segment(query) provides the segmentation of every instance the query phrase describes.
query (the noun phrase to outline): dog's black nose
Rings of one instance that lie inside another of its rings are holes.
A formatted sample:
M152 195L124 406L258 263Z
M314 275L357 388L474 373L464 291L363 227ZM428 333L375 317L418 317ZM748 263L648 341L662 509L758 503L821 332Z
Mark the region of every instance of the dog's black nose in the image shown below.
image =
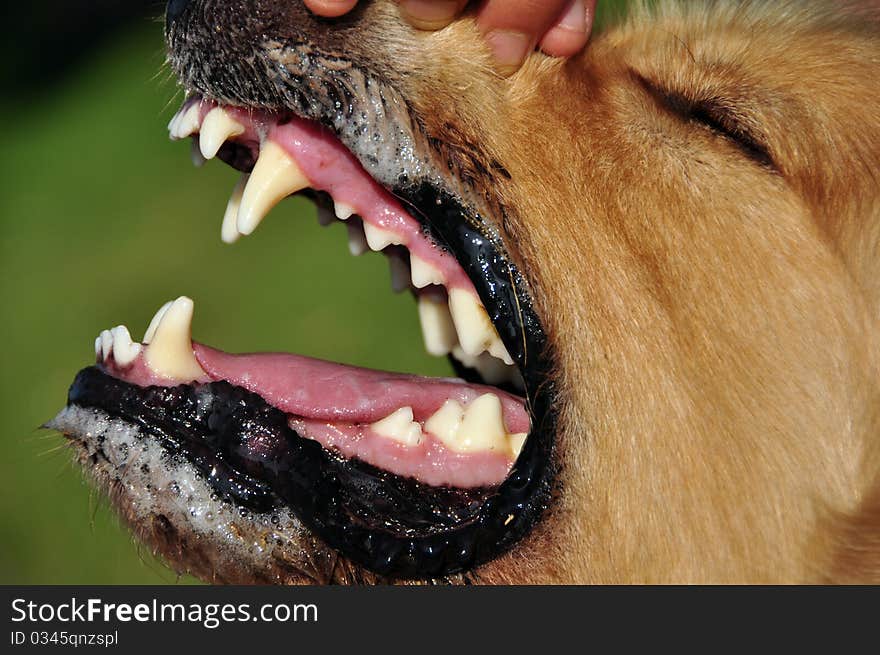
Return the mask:
M184 11L190 3L190 0L168 0L166 11L166 23L169 24L178 18Z

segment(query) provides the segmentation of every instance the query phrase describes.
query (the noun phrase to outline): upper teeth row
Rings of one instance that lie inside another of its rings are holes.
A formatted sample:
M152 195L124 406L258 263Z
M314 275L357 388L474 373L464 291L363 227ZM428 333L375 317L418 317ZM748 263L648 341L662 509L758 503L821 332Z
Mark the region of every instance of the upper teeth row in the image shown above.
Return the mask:
M511 434L507 432L503 418L503 409L500 400L496 394L486 393L464 406L452 399L446 401L423 425L415 420L411 406L402 407L383 419L370 425L373 432L383 437L395 440L407 446L416 446L423 442L423 430L433 435L450 450L460 453L492 452L517 457L527 436L525 433Z
M95 343L96 356L106 362L112 356L117 366L127 368L143 353L145 363L154 374L170 380L185 382L206 378L206 374L194 356L191 338L191 329L194 307L193 301L185 296L164 304L150 322L141 343L134 343L126 326L122 325L101 332Z
M452 288L448 294L421 293L419 297L419 314L426 348L430 354L443 356L451 353L486 376L486 370L498 382L516 381L518 376L512 360L479 299L471 290ZM278 143L264 139L255 166L250 174L243 174L232 193L223 218L221 236L224 242L231 243L253 232L272 208L284 198L310 186L310 182L292 157ZM214 157L225 140L244 134L246 128L221 107L212 108L200 123L200 103L196 102L183 108L171 121L169 128L173 140L198 134L200 153L207 159ZM335 218L348 223L350 252L357 255L367 250L380 251L394 245L408 246L406 237L365 220L350 220L356 213L356 208L334 200ZM391 257L392 287L396 290L406 289L409 281L416 290L447 283L441 269L411 252L408 276L404 261ZM329 210L321 210L318 218L324 225L334 222ZM490 363L484 352L505 363L504 369Z

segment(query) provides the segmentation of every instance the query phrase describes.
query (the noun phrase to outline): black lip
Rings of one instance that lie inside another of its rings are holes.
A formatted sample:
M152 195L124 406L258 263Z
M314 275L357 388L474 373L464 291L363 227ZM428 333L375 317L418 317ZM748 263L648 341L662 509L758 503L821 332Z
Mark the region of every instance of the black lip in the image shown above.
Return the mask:
M97 409L138 426L142 432L157 440L172 457L182 456L196 467L221 499L257 512L268 512L281 505L290 507L301 521L327 543L353 561L381 575L405 578L444 577L470 568L493 558L511 537L510 525L522 523L528 475L535 454L522 456L515 472L505 484L510 490L434 488L372 467L362 462L340 458L289 428L286 415L254 394L225 382L171 387L139 387L114 378L93 366L79 372L69 392L68 404Z

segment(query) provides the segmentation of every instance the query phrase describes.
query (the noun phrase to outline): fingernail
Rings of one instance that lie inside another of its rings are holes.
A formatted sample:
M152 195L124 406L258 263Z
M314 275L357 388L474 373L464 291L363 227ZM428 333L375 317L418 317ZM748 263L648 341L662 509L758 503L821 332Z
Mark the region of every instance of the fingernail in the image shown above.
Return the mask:
M459 3L455 0L401 0L401 8L406 19L414 26L419 29L438 29L450 23L456 16L459 10Z
M520 67L530 50L534 47L531 37L523 33L504 30L495 30L486 34L486 38L493 52L500 71L508 76Z
M585 7L583 0L573 0L566 11L561 20L557 23L556 27L566 30L582 33L585 31L587 18Z

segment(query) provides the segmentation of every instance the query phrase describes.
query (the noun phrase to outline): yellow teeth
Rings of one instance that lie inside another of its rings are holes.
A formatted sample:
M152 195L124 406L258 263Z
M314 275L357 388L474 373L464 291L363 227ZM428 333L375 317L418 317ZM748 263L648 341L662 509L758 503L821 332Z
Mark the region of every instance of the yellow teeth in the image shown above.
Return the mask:
M179 112L172 119L168 126L171 140L179 140L190 136L196 132L199 128L200 102L195 102L186 109Z
M215 107L208 112L203 121L199 130L199 141L200 151L205 160L210 160L216 155L223 143L230 138L244 133L245 127L234 119L221 107Z
M452 451L462 453L493 452L505 455L518 455L526 436L522 434L508 435L503 420L503 410L500 399L493 393L481 395L464 407L455 400L447 400L425 423L425 430L436 438Z
M418 299L418 311L426 350L430 355L441 356L448 354L458 342L456 330L445 299L441 296L429 293L421 293Z
M476 356L489 349L490 345L497 339L497 335L485 310L473 294L462 289L452 289L449 293L449 307L462 349L467 355Z
M186 382L207 377L194 355L191 338L191 326L194 309L193 301L187 297L181 297L160 309L161 317L157 314L158 322L155 317L156 326L144 352L146 363L152 371L163 377Z
M371 224L365 221L364 226L365 237L371 250L378 252L391 245L398 245L402 243L401 239L397 234Z
M152 340L161 321L165 314L172 305L174 301L168 301L159 309L151 320L142 340L142 344L149 344Z
M432 265L419 257L411 254L410 259L411 277L413 285L417 288L423 288L430 285L442 285L445 281L440 271Z
M345 221L349 218L355 213L355 209L351 206L341 202L334 202L334 210L336 217L340 220Z
M250 176L246 173L241 175L228 202L224 215L221 230L221 240L225 243L230 244L234 243L240 238L241 234L238 230L237 221L244 192Z
M370 425L372 430L379 435L399 442L408 446L415 446L422 442L422 432L420 424L414 420L412 408L407 406L399 409L385 418Z
M261 148L260 154L251 174L243 194L237 220L237 230L245 236L252 233L271 209L284 198L309 186L309 182L293 159L277 144L271 141L266 141Z

